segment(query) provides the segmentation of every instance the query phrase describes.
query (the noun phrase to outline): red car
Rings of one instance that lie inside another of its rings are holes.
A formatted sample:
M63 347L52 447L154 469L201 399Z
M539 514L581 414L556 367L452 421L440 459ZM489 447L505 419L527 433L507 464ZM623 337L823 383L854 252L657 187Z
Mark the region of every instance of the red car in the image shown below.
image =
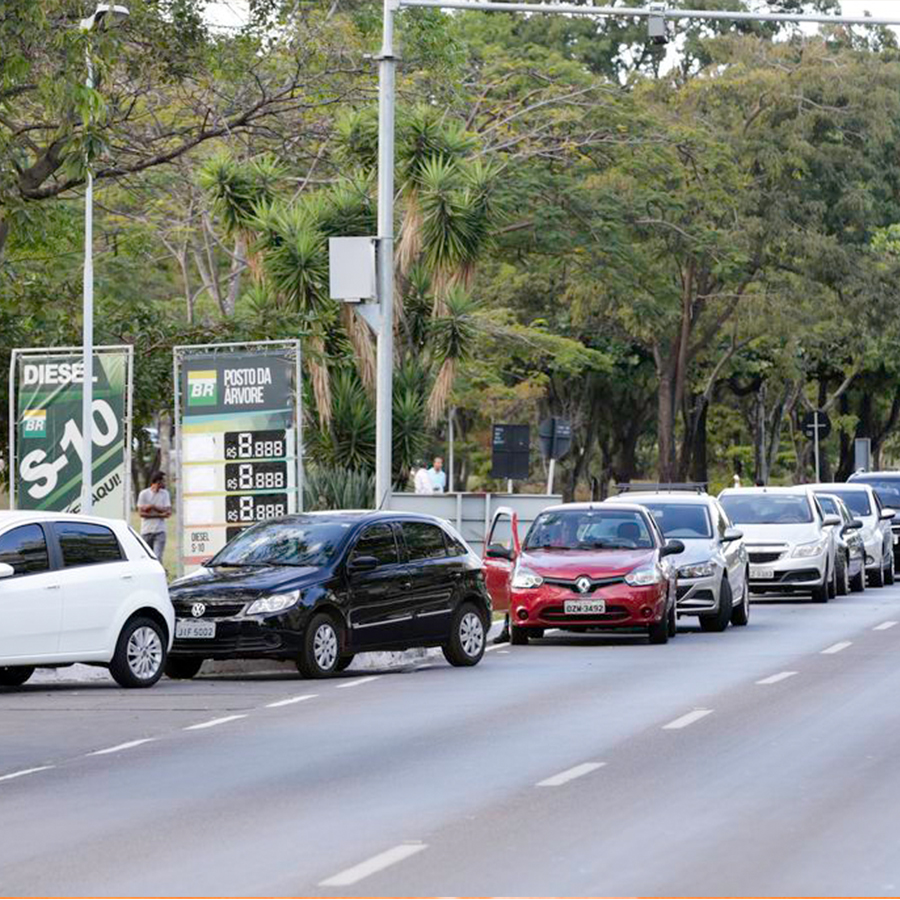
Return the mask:
M666 541L650 513L637 504L595 504L575 503L551 507L538 514L523 543L519 542L516 517L508 510L499 510L491 525L484 562L485 578L495 609L509 609L511 644L526 644L529 637L541 638L546 627L580 631L603 629L643 629L653 644L662 644L675 634L676 569L666 557L685 551L680 540Z

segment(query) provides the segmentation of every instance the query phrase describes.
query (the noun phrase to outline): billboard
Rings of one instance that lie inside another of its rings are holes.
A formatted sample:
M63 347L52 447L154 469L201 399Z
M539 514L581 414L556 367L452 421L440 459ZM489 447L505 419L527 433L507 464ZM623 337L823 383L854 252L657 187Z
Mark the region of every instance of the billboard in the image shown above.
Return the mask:
M223 547L230 539L252 523L298 511L302 494L302 472L300 448L300 360L299 341L175 347L177 444L180 464L178 486L180 569L190 571Z
M16 509L74 512L81 510L82 464L82 408L83 358L76 348L14 349L11 362L10 436L12 507ZM93 365L92 481L94 514L116 518L127 517L130 506L132 347L96 347Z

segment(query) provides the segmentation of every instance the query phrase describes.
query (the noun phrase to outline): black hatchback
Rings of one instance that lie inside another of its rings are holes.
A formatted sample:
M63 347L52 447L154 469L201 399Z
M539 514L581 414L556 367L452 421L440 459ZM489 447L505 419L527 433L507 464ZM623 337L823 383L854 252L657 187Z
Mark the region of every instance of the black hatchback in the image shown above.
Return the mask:
M205 659L269 658L294 661L304 677L321 677L346 668L358 652L440 646L447 660L455 666L472 666L481 660L491 619L490 599L484 584L481 560L444 521L428 516L387 512L330 512L293 515L254 525L239 534L201 569L171 584L170 595L177 614L175 638L167 660L166 675L177 678L193 678Z

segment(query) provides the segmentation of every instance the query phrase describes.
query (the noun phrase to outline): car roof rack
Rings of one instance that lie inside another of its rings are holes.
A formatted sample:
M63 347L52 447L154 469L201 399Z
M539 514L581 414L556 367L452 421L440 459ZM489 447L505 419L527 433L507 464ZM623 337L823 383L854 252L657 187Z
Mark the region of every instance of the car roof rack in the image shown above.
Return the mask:
M670 492L691 492L701 494L707 492L708 482L661 483L639 482L635 483L620 483L616 485L617 491L621 494L632 492L657 492L661 493Z

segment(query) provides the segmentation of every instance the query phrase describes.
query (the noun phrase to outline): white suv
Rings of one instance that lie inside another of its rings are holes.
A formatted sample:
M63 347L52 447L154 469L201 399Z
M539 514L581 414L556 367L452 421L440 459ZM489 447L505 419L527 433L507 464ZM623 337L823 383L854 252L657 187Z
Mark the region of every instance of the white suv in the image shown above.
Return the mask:
M115 680L124 687L148 687L156 682L162 674L174 630L174 610L168 595L165 570L149 549L125 522L59 513L20 511L0 513L0 685L19 686L30 678L35 667L87 663L106 666Z

